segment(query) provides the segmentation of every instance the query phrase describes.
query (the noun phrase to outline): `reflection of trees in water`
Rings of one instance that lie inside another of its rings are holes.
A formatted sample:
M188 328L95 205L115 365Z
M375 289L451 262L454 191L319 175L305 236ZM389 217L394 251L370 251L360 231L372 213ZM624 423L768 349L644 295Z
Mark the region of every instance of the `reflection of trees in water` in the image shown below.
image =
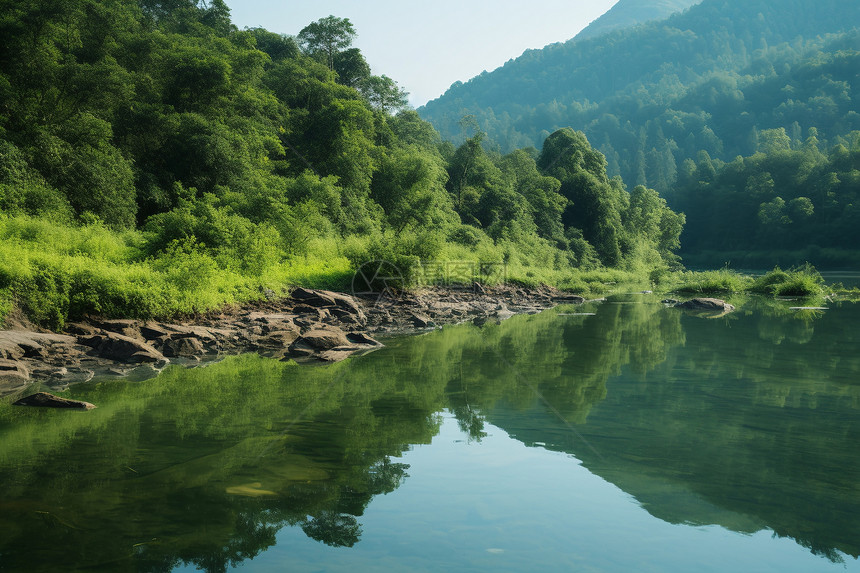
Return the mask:
M406 480L408 465L392 461L413 443L428 443L439 430L438 397L426 404L410 390L395 392L396 378L382 380L342 364L329 368L299 368L253 357L238 357L201 370L172 369L157 379L137 384L109 383L90 387L86 394L101 406L90 416L62 416L55 412L0 408L0 481L6 493L0 503L0 569L51 571L115 564L108 568L163 572L186 562L208 571L224 571L274 545L276 533L286 525L300 527L312 538L331 545L352 546L361 538L360 517L374 496L392 492ZM399 398L386 405L385 400L393 394Z
M359 541L362 531L361 527L356 517L346 514L336 513L332 511L323 511L317 516L302 523L301 528L309 537L333 547L352 547Z
M480 440L489 421L526 443L545 442L581 457L590 468L645 501L650 512L670 521L720 523L741 531L756 530L764 523L822 553L853 546L817 531L801 535L794 526L817 506L833 505L819 484L833 484L833 475L809 469L845 461L857 436L856 421L826 416L835 406L860 406L855 380L860 369L855 340L823 319L812 324L791 313L746 305L738 313L714 320L692 318L658 304L627 304L620 297L597 307L558 310L483 326L466 325L390 342L387 350L331 367L296 367L244 356L202 370L171 369L156 380L136 384L110 383L74 390L101 407L83 417L0 407L0 483L6 487L0 505L0 567L38 571L98 566L161 572L186 562L214 572L238 564L275 544L275 534L286 525L301 528L309 537L334 546L350 547L361 540L361 517L374 496L395 491L407 477L408 466L395 461L410 444L427 443L439 432L439 411L448 407L470 438ZM780 422L779 410L820 408L819 417ZM572 423L606 459L594 458L575 436ZM860 481L855 465L846 462L843 486ZM789 508L777 478L795 484ZM717 505L758 518L737 522ZM679 486L690 493L687 506L677 506ZM596 310L596 316L564 316L584 310ZM711 515L703 513L702 499L710 500ZM816 358L800 360L800 347ZM690 374L682 383L675 381L678 371ZM769 453L776 451L789 453L775 460ZM775 332L788 333L776 344Z
M539 407L526 419L502 408L491 414L489 420L526 443L543 442L577 456L592 471L630 493L652 514L671 523L718 524L736 531L751 532L766 528L791 538L814 553L838 562L841 552L856 557L860 552L860 490L860 458L856 453L860 435L860 355L857 351L858 335L853 327L860 318L860 305L846 304L814 317L787 310L789 304L753 299L735 314L714 320L683 316L685 346L665 354L665 361L642 373L635 361L610 381L607 396L579 430L597 454L579 440L571 439L563 424Z

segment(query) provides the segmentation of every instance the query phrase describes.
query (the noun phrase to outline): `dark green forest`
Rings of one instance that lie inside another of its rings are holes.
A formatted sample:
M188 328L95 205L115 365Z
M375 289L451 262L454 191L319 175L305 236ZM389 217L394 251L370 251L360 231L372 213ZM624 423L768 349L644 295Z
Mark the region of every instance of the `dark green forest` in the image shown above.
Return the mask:
M351 45L358 34L349 20L332 16L309 24L294 38L257 28L238 30L222 0L103 0L0 0L0 236L0 300L11 300L37 321L59 326L69 317L92 313L145 316L197 311L285 290L291 284L343 287L357 265L377 258L392 261L407 271L420 261L459 260L507 264L510 277L526 282L576 283L572 272L613 267L631 273L674 266L684 217L671 211L657 193L641 186L628 193L620 179L607 176L607 163L581 133L560 129L540 154L532 148L502 154L485 150L482 131L475 131L456 148L405 105L407 92L388 76L374 76L360 51Z
M609 176L619 175L630 185L645 185L665 195L671 208L685 213L689 221L681 256L697 253L701 250L803 248L813 245L854 249L847 235L840 243L831 229L823 230L820 225L850 220L856 196L856 179L849 174L856 168L860 122L856 105L860 63L860 4L849 0L771 2L764 0L708 0L666 20L618 30L598 37L531 50L497 70L454 85L443 96L418 111L455 142L465 137L459 119L468 115L502 152L529 145L539 148L550 133L565 125L584 132L594 147L606 156ZM691 163L730 162L764 153L772 167L782 161L786 172L772 174L778 186L791 179L790 189L777 188L767 202L780 197L786 202L806 196L816 214L807 218L797 214L783 231L792 238L787 245L776 234L759 229L760 200L753 208L729 202L740 198L722 195L714 202L684 195L691 190ZM844 157L828 174L848 169L838 183L832 183L829 198L798 187L814 181L783 153L790 150L794 159L809 167L801 157L812 144L820 155ZM747 232L753 240L738 243L738 233ZM824 257L820 262L840 264L834 257ZM715 209L723 213L718 221L713 215Z

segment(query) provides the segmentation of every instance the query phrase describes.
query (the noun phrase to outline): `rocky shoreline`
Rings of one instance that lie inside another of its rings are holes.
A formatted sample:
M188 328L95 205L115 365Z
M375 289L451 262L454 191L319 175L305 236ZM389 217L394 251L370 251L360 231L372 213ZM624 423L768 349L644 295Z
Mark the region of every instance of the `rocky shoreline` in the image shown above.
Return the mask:
M499 321L520 313L536 313L561 303L581 304L584 298L547 287L531 289L507 285L491 288L475 283L469 289L432 288L386 296L352 296L335 292L297 288L286 298L253 303L187 320L171 322L90 318L84 321L68 324L62 333L45 332L24 322L11 329L0 331L0 396L22 395L37 384L52 391L62 391L71 384L107 376L143 379L154 376L170 363L192 366L211 362L230 355L253 352L275 359L305 362L335 362L383 347L374 337L425 331L442 325L471 321Z

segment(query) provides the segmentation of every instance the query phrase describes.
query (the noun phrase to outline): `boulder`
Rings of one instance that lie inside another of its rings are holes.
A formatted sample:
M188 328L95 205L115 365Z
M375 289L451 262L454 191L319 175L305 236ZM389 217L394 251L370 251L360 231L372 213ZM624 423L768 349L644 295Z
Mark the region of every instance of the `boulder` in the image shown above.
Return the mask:
M118 320L108 320L100 321L96 324L104 330L117 333L131 338L142 339L138 321L129 319L120 319Z
M168 337L171 332L163 325L156 322L148 322L140 327L140 334L148 341L160 339Z
M12 405L42 407L81 409L90 410L97 407L90 403L82 401L68 399L43 392L38 392L17 401Z
M336 306L334 298L330 296L328 292L302 288L296 288L291 294L291 298L304 304L313 307L331 307Z
M351 297L344 294L327 291L298 288L291 293L292 298L306 305L314 307L337 307L356 315L363 316L363 312L357 302Z
M350 333L347 333L347 337L350 342L357 344L376 346L380 347L384 345L380 342L362 332L354 332Z
M30 374L29 370L23 363L11 360L0 359L0 388L7 387L7 388L20 386L27 383L30 378Z
M45 354L45 350L41 342L51 337L25 331L0 331L0 358L15 360L25 357L43 357Z
M695 298L690 300L679 303L674 306L677 308L694 311L705 312L729 312L735 310L734 306L720 299L710 298Z
M180 337L168 339L163 345L162 350L164 356L171 357L196 357L205 354L205 348L203 344L199 339L194 337L180 336Z
M319 351L329 350L341 346L349 346L350 342L344 332L338 329L330 328L315 328L303 334L297 341L305 344Z
M138 363L157 363L165 360L163 354L147 343L140 340L112 332L106 332L89 337L80 337L78 340L80 344L93 348L92 354L107 359L125 362Z
M257 340L256 344L263 347L272 348L285 348L290 346L295 340L299 338L299 333L297 329L290 329L286 330L279 330L273 331L262 337Z
M409 318L410 322L417 328L427 328L435 326L435 324L433 320L426 316L415 312L409 312Z

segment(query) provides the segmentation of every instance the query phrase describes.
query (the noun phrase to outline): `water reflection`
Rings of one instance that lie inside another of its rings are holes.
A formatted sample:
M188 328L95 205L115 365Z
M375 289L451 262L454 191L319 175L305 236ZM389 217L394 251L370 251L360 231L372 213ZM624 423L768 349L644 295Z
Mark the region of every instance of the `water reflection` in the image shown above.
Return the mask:
M532 317L515 317L501 324L467 325L389 342L388 349L332 367L299 367L246 356L199 370L172 369L157 379L139 383L108 382L77 387L72 393L100 406L91 413L33 411L0 405L0 481L5 493L0 505L0 570L92 569L162 571L187 563L214 572L241 563L274 545L276 532L289 526L330 547L354 547L362 541L362 516L374 497L393 492L407 480L409 467L397 459L414 444L428 444L439 431L441 410L453 411L462 430L476 443L485 438L487 421L524 443L572 453L593 472L632 494L649 513L671 523L713 524L748 533L768 528L832 559L859 555L860 461L855 453L860 431L860 355L853 326L860 317L860 305L844 304L822 314L798 314L785 304L755 298L734 300L740 311L714 320L685 315L644 296L626 296L584 309L561 308Z

